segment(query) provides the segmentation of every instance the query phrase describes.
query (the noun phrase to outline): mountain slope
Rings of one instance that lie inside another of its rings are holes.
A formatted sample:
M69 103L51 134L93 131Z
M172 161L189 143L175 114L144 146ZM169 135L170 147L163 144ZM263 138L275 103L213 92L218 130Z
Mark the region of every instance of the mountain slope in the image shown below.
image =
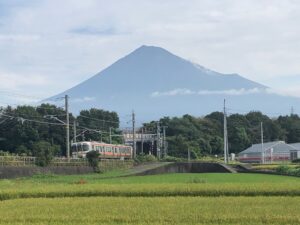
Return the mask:
M254 110L284 112L288 111L291 106L300 103L297 98L284 97L268 93L268 88L265 86L242 77L236 74L223 74L210 70L181 58L159 47L147 46L142 46L119 60L104 70L82 83L58 95L59 96L67 94L71 97L71 109L74 111L91 107L99 107L104 109L117 111L121 115L127 115L134 109L142 120L156 119L164 115L174 116L185 114L202 115L217 110L221 110L224 97L229 100L229 104L234 108L245 110ZM278 101L283 101L283 104L278 105Z

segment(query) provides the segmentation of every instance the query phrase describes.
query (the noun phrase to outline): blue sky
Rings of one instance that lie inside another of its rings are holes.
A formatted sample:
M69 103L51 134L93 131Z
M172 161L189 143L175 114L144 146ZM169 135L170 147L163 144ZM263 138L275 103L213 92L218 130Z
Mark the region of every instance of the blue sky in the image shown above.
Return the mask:
M162 47L182 57L195 62L213 70L223 73L238 73L245 77L276 88L279 92L300 96L300 0L224 0L220 1L202 0L166 0L162 1L156 0L84 0L0 0L0 91L21 93L41 99L61 92L81 82L105 68L121 57L142 45L153 45ZM0 100L4 102L11 100L2 95Z

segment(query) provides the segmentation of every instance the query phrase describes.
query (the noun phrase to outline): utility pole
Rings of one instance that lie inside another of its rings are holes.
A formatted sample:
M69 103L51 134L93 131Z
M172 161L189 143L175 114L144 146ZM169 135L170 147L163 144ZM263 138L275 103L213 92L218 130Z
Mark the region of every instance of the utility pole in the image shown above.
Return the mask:
M159 160L161 157L161 153L160 138L160 124L158 120L157 125L157 156Z
M144 151L144 129L142 126L141 131L141 152L143 155Z
M68 95L65 95L65 103L66 119L66 144L67 158L69 162L70 159L70 138L69 121L69 112L68 97L69 99Z
M167 126L163 126L163 145L164 157L168 156L167 155L167 150L166 135L166 130Z
M188 147L188 161L189 163L191 158L190 155L190 149Z
M110 127L109 130L110 144L112 144L112 132L111 134L112 127Z
M227 164L228 162L228 143L227 128L227 122L226 107L226 101L224 98L224 163Z
M261 122L261 145L262 157L262 161L261 159L262 163L263 165L265 162L264 146L264 139L263 134L264 136L263 131L263 122Z
M74 119L73 126L74 137L73 140L75 144L77 141L77 137L75 136L77 136L76 132L77 134L76 127L77 123L76 119Z
M135 114L133 110L132 115L132 126L133 140L133 155L135 159L136 157L136 146L135 131Z
M294 107L292 105L291 110L291 116L295 115L294 114Z

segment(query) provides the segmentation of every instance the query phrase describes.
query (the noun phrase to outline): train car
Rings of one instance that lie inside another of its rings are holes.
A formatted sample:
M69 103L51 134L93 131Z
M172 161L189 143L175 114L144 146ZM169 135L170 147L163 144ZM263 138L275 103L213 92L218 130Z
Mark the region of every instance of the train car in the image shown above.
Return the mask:
M72 156L75 158L85 158L87 153L91 151L96 151L99 153L99 157L102 158L112 158L127 159L131 159L133 151L131 146L123 145L107 144L107 143L91 141L85 141L83 142L77 142L72 144L71 146L72 152Z

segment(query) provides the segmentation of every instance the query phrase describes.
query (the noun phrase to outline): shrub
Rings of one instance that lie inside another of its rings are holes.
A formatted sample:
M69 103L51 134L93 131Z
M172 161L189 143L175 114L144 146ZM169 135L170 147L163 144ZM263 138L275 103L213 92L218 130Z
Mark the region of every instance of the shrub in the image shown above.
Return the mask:
M141 162L139 163L146 162L153 162L157 161L157 159L154 155L144 154L141 154L137 155L137 156L135 160L137 162Z
M276 172L282 174L288 174L289 172L289 167L286 165L281 165L276 168Z
M40 141L33 144L33 151L34 155L36 158L36 165L44 167L49 165L53 159L54 155L58 148L54 145L52 145L48 142L44 141Z
M296 163L300 163L300 158L296 159L291 162Z
M86 155L86 157L88 160L89 165L93 168L94 171L98 171L99 165L99 153L96 151L89 151Z
M18 146L16 150L18 154L19 155L24 156L22 155L26 156L30 156L31 155L31 151L25 146L23 145L19 145L21 146Z
M177 162L184 161L184 159L179 158L171 156L167 156L163 158L162 161L171 162Z

